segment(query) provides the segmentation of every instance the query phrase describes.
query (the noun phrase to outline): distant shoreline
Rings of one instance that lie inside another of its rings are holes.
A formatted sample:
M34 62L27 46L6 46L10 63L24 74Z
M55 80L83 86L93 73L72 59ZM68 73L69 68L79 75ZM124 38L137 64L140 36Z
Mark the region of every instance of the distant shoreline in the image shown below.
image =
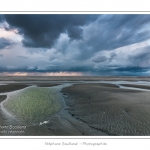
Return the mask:
M0 76L0 83L3 82L8 83L6 82L15 81L27 81L32 82L37 81L35 82L42 81L50 81L54 82L61 81L100 81L98 80L103 81L101 80L110 81L118 81L122 80L127 81L150 81L150 76Z

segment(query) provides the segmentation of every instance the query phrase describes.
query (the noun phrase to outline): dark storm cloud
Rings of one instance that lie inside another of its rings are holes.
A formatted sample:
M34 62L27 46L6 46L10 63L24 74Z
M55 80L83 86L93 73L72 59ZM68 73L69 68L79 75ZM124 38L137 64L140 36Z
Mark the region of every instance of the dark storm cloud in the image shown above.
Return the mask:
M111 62L117 55L117 54L113 52L109 54L111 55L109 57L104 55L100 55L96 56L92 59L92 62L97 63L107 62Z
M68 32L71 39L78 39L82 38L82 29L78 26L82 26L89 22L93 21L94 20L99 16L97 15L93 15L95 16L89 15L42 15L26 15L22 14L24 15L5 15L5 18L8 23L9 23L11 29L12 28L18 28L19 32L19 33L24 35L24 39L23 42L24 46L31 47L51 47L59 36L62 33L67 31Z
M78 55L76 59L81 60L87 59L93 57L93 54L100 51L105 50L111 50L125 46L132 44L133 44L144 41L150 38L150 32L148 27L150 22L150 15L100 15L98 19L89 25L86 25L82 27L83 31L83 34L82 41L77 41L77 45L73 45L74 52L76 49L80 51L80 55ZM68 51L67 47L71 43L66 43L66 41L64 41L65 47L58 48L57 50L63 52L63 53ZM112 55L112 60L116 57ZM70 34L70 37L71 35L68 31L68 35ZM107 61L111 61L111 57L110 59ZM70 51L72 50L70 47ZM68 29L69 31L69 26Z
M0 21L1 23L4 19L3 15L0 15Z
M106 64L106 66L102 66L102 64L97 70L97 71L105 73L103 72L113 75L111 74L118 75L148 75L147 73L149 72L150 68L150 46L146 47L140 48L138 48L134 51L126 56L126 64L122 63L122 61L118 61L118 65L114 65L110 63ZM115 58L116 58L117 55L115 53L111 53L110 55L110 59ZM108 58L107 61L109 60ZM103 71L104 69L104 72Z
M129 59L130 62L131 60L132 65L142 67L142 68L149 67L150 69L150 46L140 49L137 49L137 53L133 55L129 55L128 59Z
M19 50L32 51L31 55L35 53L39 54L34 56L33 60L27 52L26 55L30 57L21 56L26 53L20 52L15 55L16 61L13 65L17 67L10 66L6 67L1 67L0 71L12 71L25 72L23 71L32 72L57 72L61 71L80 72L91 72L96 74L111 75L137 74L143 73L149 70L150 62L150 56L149 47L142 49L137 49L134 54L130 53L133 51L128 50L130 44L136 44L131 46L132 47L142 47L139 43L146 40L150 38L150 31L149 27L150 23L150 15L79 15L51 15L8 15L0 16L0 23L5 19L7 27L4 28L7 30L17 29L15 34L20 34L23 38L22 42L24 46L29 47L35 47L33 48L23 48ZM8 47L12 45L11 41L0 37L0 49ZM20 59L24 60L25 67L19 67L22 65L16 62L22 60ZM43 60L39 60L40 56L44 56ZM120 49L124 46L128 46L126 48ZM114 65L119 64L119 67ZM120 48L119 51L115 49ZM49 57L50 62L47 61ZM25 61L26 58L29 61ZM20 47L23 46L18 44ZM33 61L36 59L38 61ZM53 49L46 49L51 48Z
M110 55L109 61L111 61L118 55L116 53L112 52Z
M65 65L61 65L54 67L45 66L45 68L40 67L42 68L39 67L39 66L30 67L26 66L22 67L16 66L0 66L0 72L41 72L45 73L48 72L53 72L53 73L62 71L63 72L86 72L90 70L93 70L94 71L92 67L92 66L85 65L87 66L80 64L82 65L78 65L73 67L71 66L66 68L66 66Z
M72 40L75 39L82 39L82 29L80 27L72 26L68 28L68 35Z
M86 52L86 54L84 53L82 55L81 59L87 58L91 56L91 53L103 50L112 50L121 47L136 43L141 42L150 38L149 28L145 27L149 25L150 21L150 15L101 15L98 20L98 21L89 27L84 31L86 40L81 46L80 44L80 49L82 49L82 52ZM87 51L88 47L91 47L91 51Z
M82 39L82 42L76 46L81 51L81 55L77 59L86 59L90 57L94 53L98 51L105 50L110 50L124 46L143 41L150 38L149 29L145 28L144 30L141 29L150 23L150 15L130 15L132 14L124 15L80 15L82 14L76 15L57 15L53 14L49 15L26 15L6 15L4 16L9 25L9 28L18 28L20 34L24 35L23 45L29 47L41 47L45 48L52 47L57 40L61 33L67 33L71 40L75 40ZM89 23L93 23L89 27L87 26ZM83 31L85 36L83 38ZM65 50L61 51L64 52Z
M25 68L21 68L17 67L19 68L15 67L11 66L12 67L6 66L0 66L0 72L17 72L18 70L22 71L26 69Z
M134 66L136 67L132 66L128 66L126 67L121 67L114 69L116 71L121 74L122 72L122 74L125 73L132 73L136 75L138 73L142 73L140 74L144 73L150 69L150 68L146 67L145 68L141 67L136 66L138 67Z
M85 65L76 65L78 66L70 67L66 70L64 71L78 72L83 72L94 71L93 66Z
M98 56L92 59L93 62L98 63L107 61L107 57L103 55L104 56Z
M4 38L0 38L0 49L2 49L10 47L14 44L12 41Z

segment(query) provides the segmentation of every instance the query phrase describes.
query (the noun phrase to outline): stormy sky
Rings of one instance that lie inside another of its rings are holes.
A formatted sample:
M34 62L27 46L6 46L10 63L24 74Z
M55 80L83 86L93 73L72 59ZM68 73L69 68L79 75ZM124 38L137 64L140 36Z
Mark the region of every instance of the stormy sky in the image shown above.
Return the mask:
M0 17L0 74L8 75L12 74L17 75L32 75L36 74L49 75L91 75L110 76L114 75L133 76L148 76L150 73L150 15L148 14L105 14L100 15L96 14L45 14L41 15L37 14L14 14L6 15L2 14Z

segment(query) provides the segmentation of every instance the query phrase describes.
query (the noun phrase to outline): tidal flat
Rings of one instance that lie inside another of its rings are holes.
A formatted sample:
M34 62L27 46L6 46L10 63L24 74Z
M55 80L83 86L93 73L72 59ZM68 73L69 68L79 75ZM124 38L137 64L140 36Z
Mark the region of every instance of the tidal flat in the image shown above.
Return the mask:
M6 84L5 88L5 92L1 92L1 109L2 107L2 103L4 108L17 119L22 121L21 122L17 121L15 125L26 125L26 129L18 134L4 133L0 132L0 135L9 136L7 135L38 136L61 136L59 135L68 136L114 136L150 136L150 78L148 77L141 78L141 77L93 77L61 77L45 77L38 79L37 77L23 78L19 77L19 79L10 77L5 80L1 80L0 84ZM0 112L1 116L0 123L2 125L11 125L11 123L4 113L2 108ZM7 91L7 87L11 84L26 85L18 88L21 90L13 88L13 91ZM36 87L26 87L31 85Z
M21 120L21 122L29 125L30 124L40 123L40 121L42 121L50 115L56 112L61 108L61 104L60 102L58 93L54 89L37 87L31 87L12 94L8 96L7 100L3 102L3 107L11 114L17 118L15 119Z

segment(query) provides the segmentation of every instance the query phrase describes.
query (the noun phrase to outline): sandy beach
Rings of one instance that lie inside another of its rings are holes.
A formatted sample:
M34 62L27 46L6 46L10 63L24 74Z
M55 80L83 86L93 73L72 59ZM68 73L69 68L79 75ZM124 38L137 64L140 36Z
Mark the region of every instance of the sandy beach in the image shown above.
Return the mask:
M150 130L149 126L150 124L150 117L149 119L150 111L150 99L149 101L150 92L142 92L131 90L120 89L117 87L110 85L105 86L101 84L79 84L81 85L76 85L64 89L61 91L67 95L66 100L68 107L68 111L72 116L81 121L85 123L93 129L100 131L109 135L150 135Z
M132 135L135 136L150 135L150 91L143 91L127 89L121 89L118 85L106 83L76 83L72 82L75 83L71 86L63 88L61 91L65 105L61 109L60 111L54 114L49 116L48 120L46 120L39 125L30 126L26 125L26 127L23 131L18 134L14 133L5 134L1 133L0 135L6 135L39 136L43 135L48 136L48 135L55 136L59 135L68 136L68 135L75 136L77 135L86 136L94 135L99 136L128 136ZM21 89L30 85L33 84L32 81L25 80L29 82L28 84L19 82L19 83L5 85L0 85L0 92L8 91ZM56 81L51 83L44 83L34 82L35 85L43 87L47 87L60 85L62 83L60 81ZM127 86L146 89L149 89L149 86L145 85L138 85L132 84L128 85L126 84L122 84ZM8 125L8 122L0 114L0 125ZM4 95L0 96L0 100L3 101L7 97ZM124 78L118 78L117 82L118 81L125 81ZM1 87L5 87L5 90ZM135 81L140 81L136 79ZM15 125L20 125L19 123ZM148 79L146 81L150 80ZM22 129L19 130L22 131Z
M3 125L4 123L4 118L1 113L1 107L0 110L0 125ZM1 95L0 98L0 102L1 102L6 99L7 96L5 95Z

